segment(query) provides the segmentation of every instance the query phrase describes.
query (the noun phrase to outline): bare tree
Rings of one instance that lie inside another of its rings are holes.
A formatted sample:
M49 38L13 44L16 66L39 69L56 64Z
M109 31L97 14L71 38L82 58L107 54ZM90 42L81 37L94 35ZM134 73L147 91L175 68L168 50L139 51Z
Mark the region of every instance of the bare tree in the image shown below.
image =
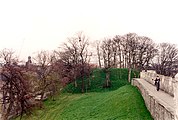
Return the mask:
M6 48L0 51L0 57L2 61L1 60L2 64L4 64L6 65L18 62L18 60L16 56L13 54L15 53L12 49L8 49Z
M155 44L150 38L143 36L138 36L138 51L137 58L137 62L136 66L137 64L137 69L141 71L141 70L145 69L146 72L151 61L155 56L157 54L157 50L155 46Z
M56 54L57 52L58 57L56 63L55 61L55 66L57 67L56 69L58 74L59 74L60 77L61 75L61 79L65 80L65 84L66 83L74 82L74 86L77 87L78 87L77 81L76 81L79 75L79 71L80 71L78 67L77 66L79 62L77 55L76 55L74 50L69 47L68 45L66 46L65 46L66 44L65 42L65 45L63 46L67 47L65 48L61 51L55 51Z
M6 120L12 115L17 115L21 114L21 118L23 114L24 113L28 113L31 104L28 99L29 99L28 94L30 92L29 87L28 81L25 72L26 72L23 67L19 66L18 65L17 61L15 61L14 52L8 49L3 49L0 53L1 58L4 60L4 64L2 68L1 75L1 77L3 81L2 91L3 99L3 119Z
M101 54L100 41L97 41L96 43L96 47L98 60L99 68L101 68Z
M69 77L74 83L75 87L79 86L78 85L76 79L77 81L78 76L80 76L82 78L81 91L84 92L85 86L84 80L85 72L85 68L90 59L90 56L88 50L89 43L88 41L88 37L87 37L81 32L80 32L76 34L76 36L69 38L68 37L68 42L64 43L63 48L58 52L57 52L60 57L60 61L61 60L66 64L67 70L71 71L70 72L70 75L71 77ZM72 77L73 77L73 79L71 78Z
M109 69L112 67L113 57L113 43L111 39L106 39L102 42L101 46L102 52L103 57L102 55L104 64L104 68L106 75L106 81L104 87L110 87L111 83L110 78L110 73Z
M147 70L151 62L151 61L157 53L157 48L156 50L155 44L150 38L143 36L139 36L135 33L130 33L123 35L124 36L117 35L111 40L110 41L104 40L100 48L102 51L104 65L105 69L107 66L114 67L124 68L128 68L128 80L130 83L130 79L131 71L132 69L143 70L143 69ZM112 48L113 49L108 49L108 48Z
M116 60L117 57L116 56L118 56L119 62L118 60L119 68L123 68L124 67L123 62L124 64L123 59L124 59L123 56L123 48L122 44L124 39L123 40L123 36L117 35L113 38L113 40L114 48L113 48L115 51L116 52L114 56L115 56L114 60L116 62L115 58ZM116 64L118 63L113 63ZM115 67L117 67L116 65Z
M36 57L34 58L37 64L36 68L37 67L36 71L38 76L39 87L38 85L41 97L41 100L43 100L44 96L44 94L48 88L52 83L53 80L52 80L50 76L53 71L52 65L51 65L53 61L53 56L51 56L51 54L47 51L39 51L41 52L37 53Z
M173 71L177 68L175 68L178 61L178 49L177 49L175 44L164 43L160 43L158 47L159 47L159 52L157 57L156 55L156 59L157 61L154 65L154 67L159 74L161 74L169 76L174 76L174 75Z
M126 64L125 66L127 66L128 70L128 80L130 83L131 79L130 81L131 74L131 70L136 66L134 66L136 63L137 45L138 41L137 42L137 37L138 35L134 33L129 33L125 35L124 36L124 41L122 45L124 49L125 60Z
M116 45L112 39L112 48L113 56L112 67L115 67L115 69L118 65L118 63L117 60L118 62L117 58L118 52L118 48L119 48L117 44Z

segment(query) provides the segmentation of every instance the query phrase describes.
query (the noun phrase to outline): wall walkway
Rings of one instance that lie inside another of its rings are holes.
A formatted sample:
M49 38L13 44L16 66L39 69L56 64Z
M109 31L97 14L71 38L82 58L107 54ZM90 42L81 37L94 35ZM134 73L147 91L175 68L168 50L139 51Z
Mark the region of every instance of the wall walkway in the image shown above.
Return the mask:
M149 110L154 120L178 120L178 83L177 81L169 81L170 84L165 85L164 83L162 85L164 84L164 88L163 85L161 90L157 91L155 85L154 87L154 82L152 82L150 74L153 74L148 72L148 74L149 78L144 79L144 77L147 77L147 73L144 72L143 75L141 72L141 78L134 78L132 81L132 85L136 86L140 91L142 95L148 110ZM166 88L168 88L172 90L170 91L166 90ZM168 79L166 76L166 81L166 83ZM155 75L154 75L152 76L157 76ZM172 80L172 78L170 79Z

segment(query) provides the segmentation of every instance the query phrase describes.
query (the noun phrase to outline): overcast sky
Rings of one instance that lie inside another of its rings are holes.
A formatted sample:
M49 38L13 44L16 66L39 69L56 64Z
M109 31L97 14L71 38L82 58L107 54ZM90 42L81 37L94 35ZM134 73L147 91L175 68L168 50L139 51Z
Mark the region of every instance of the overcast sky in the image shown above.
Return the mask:
M177 32L178 26L178 4L177 0L109 0L55 0L57 1L49 0L11 0L0 0L0 50L4 48L11 48L15 50L17 55L23 59L30 55L33 56L33 52L41 50L52 50L57 48L61 43L65 41L67 37L72 37L77 31L82 31L89 37L91 41L100 40L105 37L112 37L116 35L122 35L130 32L134 32L139 35L143 35L151 38L157 43L163 42L167 42L171 43L178 44L178 36Z

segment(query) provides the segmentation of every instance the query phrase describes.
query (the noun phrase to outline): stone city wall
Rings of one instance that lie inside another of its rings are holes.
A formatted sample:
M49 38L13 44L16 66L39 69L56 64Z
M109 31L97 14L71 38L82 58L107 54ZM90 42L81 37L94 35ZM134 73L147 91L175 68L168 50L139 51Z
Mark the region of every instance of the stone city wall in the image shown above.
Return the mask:
M154 80L155 80L157 75L158 75L161 81L160 82L160 89L164 91L172 96L174 96L174 83L175 79L174 78L161 75L155 73L155 71L149 71L147 72L141 72L140 74L140 78L144 79L150 83L154 85Z
M176 114L175 119L176 120L178 120L178 73L175 77L174 86L174 98L176 105L175 116Z
M167 108L157 99L153 96L139 83L137 79L133 80L132 83L133 85L138 87L145 101L145 103L147 107L154 119L162 120L160 119L164 118L164 120L178 120L178 74L176 74L175 78L165 76L161 75L156 74L154 71L149 71L147 72L141 72L140 74L140 78L145 80L153 85L154 85L154 79L155 79L157 75L159 76L161 80L160 85L160 89L164 91L170 95L174 97L174 100L176 104L175 109L176 107L175 111L172 111L171 108Z
M134 78L132 81L132 85L136 86L140 91L145 102L145 104L147 108L150 112L150 113L152 116L154 120L176 120L175 118L175 114L173 109L165 105L165 103L164 103L158 99L150 93L149 92L148 90L144 88L144 86L138 81L141 79Z

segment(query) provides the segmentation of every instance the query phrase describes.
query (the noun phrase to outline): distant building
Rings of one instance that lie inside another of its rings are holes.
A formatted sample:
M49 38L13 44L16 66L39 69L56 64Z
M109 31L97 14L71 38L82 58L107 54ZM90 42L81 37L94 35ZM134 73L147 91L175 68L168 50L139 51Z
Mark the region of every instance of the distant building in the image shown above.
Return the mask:
M32 64L31 56L28 56L28 61L26 63L26 67L29 68L30 68L30 67Z

